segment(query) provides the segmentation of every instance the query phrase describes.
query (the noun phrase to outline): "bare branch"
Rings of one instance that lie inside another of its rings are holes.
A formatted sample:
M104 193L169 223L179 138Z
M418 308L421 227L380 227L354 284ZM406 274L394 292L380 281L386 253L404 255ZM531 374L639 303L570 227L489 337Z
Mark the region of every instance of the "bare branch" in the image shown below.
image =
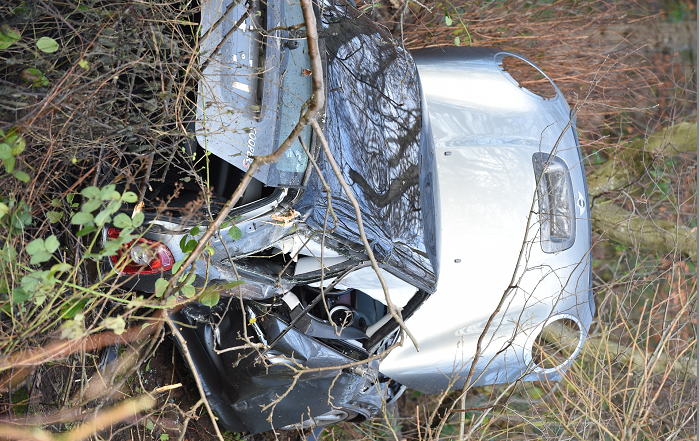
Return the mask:
M182 349L182 353L188 363L191 370L194 374L193 376L197 385L201 398L206 408L219 440L220 441L225 441L219 429L216 419L206 397L198 372L187 347L187 343L177 327L177 325L168 317L165 318L173 334L178 340Z

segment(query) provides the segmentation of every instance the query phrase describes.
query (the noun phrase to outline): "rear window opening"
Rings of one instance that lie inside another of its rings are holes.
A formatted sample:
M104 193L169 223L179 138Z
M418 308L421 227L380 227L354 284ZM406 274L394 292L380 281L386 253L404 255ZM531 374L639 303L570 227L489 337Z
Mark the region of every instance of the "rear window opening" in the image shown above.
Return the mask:
M557 96L556 90L550 80L546 77L539 70L520 58L506 55L502 59L499 65L503 71L503 73L519 87L527 91L544 99L551 99Z

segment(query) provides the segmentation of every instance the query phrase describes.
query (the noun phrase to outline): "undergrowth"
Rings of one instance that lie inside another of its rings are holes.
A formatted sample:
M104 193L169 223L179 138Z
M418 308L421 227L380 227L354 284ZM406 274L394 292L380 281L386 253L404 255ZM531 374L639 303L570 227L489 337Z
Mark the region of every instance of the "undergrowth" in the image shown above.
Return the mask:
M136 237L142 218L119 212L143 199L143 193L172 167L180 169L185 187L198 188L195 161L182 162L198 73L195 24L198 11L194 4L182 2L39 1L35 2L5 2L0 11L0 224L0 352L3 356L108 329L121 333L130 321L144 316L162 300L142 297L119 287L94 262L117 251L93 246L103 239L96 233L108 218L123 222L122 244ZM461 416L472 439L545 439L618 440L697 439L697 256L688 259L677 252L651 252L607 240L604 231L595 231L592 255L598 313L589 344L560 383L519 383L503 400L496 402L504 386L472 388L467 397L467 408L452 414L441 436L456 439ZM648 136L664 125L697 119L697 51L670 46L647 51L634 32L697 20L695 4L685 2L642 5L630 2L518 1L403 3L398 1L360 2L356 6L400 36L402 32L408 49L444 45L492 46L521 53L537 63L578 110L579 133L589 172L611 159L633 139ZM96 373L101 351L79 352L68 357L50 353L39 368L11 367L0 385L4 419L40 422L58 432L73 430L81 416L69 414L72 407L88 401L94 409L154 390L142 382L146 359L157 352L157 345L128 348L135 353L132 363L121 371L122 390L86 396L87 379ZM697 228L697 153L657 156L627 187L604 196L649 221L669 220L688 228ZM324 439L394 439L398 431L403 438L423 440L437 424L430 416L439 400L409 391L399 400L395 425L390 429L381 418L358 425L346 424L326 429ZM177 375L190 389L158 395L160 407L105 437L166 440L179 434L185 420L200 415L187 409L199 400L185 372ZM189 439L209 437L205 423L189 427ZM157 388L175 382L173 366L169 377L156 375ZM41 421L47 413L61 411L62 418ZM173 361L181 364L171 346L165 345ZM546 80L538 77L524 87Z

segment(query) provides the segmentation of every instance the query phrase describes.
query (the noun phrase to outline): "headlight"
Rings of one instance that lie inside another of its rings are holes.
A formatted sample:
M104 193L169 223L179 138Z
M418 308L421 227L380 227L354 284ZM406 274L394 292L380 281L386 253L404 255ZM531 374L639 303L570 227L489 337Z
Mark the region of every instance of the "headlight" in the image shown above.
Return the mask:
M546 153L538 152L533 155L533 164L537 186L542 251L549 253L559 252L569 248L575 243L576 229L574 200L572 185L568 167L562 159Z

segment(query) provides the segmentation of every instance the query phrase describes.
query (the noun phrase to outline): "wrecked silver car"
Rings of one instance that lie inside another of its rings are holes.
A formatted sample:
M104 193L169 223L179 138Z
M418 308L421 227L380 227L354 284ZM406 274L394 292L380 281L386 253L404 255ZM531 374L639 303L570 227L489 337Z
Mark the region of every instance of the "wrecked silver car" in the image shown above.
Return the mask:
M220 286L221 300L213 307L193 303L174 313L210 402L226 430L260 432L275 428L303 428L370 418L409 387L429 394L463 387L473 362L477 365L470 382L475 385L560 378L580 350L594 315L589 256L591 237L586 181L572 112L564 98L543 72L518 55L493 49L450 47L407 52L392 36L345 0L331 0L316 10L327 100L318 118L332 153L361 208L365 230L391 296L421 350L407 341L400 347L401 327L389 314L385 295L359 236L354 209L337 180L314 134L308 126L280 162L262 167L229 218L230 222L211 241L209 255L196 266L194 287ZM144 234L106 264L117 272L126 287L153 293L158 279L170 277L173 266L184 259L189 241L196 240L222 202L233 193L254 156L272 153L291 131L311 93L310 64L300 5L283 1L239 3L228 0L203 2L201 62L204 76L198 87L196 116L190 126L196 135L184 153L208 160L195 173L214 191L209 204L193 214L185 208L196 204L200 189L179 166L146 194ZM563 320L579 334L578 346L565 361L550 367L533 358L533 347L545 324ZM519 86L501 66L507 56L524 61L551 84L555 95L547 100ZM180 193L166 213L156 212L156 201L176 193ZM103 233L105 244L121 231L109 225Z

